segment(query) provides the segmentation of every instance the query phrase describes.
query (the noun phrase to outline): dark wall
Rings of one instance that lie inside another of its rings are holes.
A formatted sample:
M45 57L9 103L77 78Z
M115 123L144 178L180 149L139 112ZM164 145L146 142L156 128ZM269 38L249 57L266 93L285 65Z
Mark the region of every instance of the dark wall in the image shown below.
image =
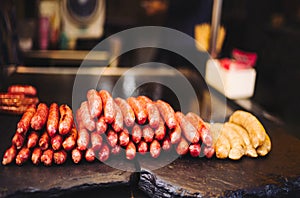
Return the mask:
M298 86L300 85L300 66L299 62L300 48L300 1L294 0L285 1L283 0L232 0L230 1L224 1L222 22L226 27L227 31L227 35L222 53L223 56L230 56L231 50L236 47L248 51L253 51L258 53L258 59L256 67L257 73L257 81L254 99L268 110L281 117L291 125L297 125L300 121L300 116L297 115L300 110L300 94Z

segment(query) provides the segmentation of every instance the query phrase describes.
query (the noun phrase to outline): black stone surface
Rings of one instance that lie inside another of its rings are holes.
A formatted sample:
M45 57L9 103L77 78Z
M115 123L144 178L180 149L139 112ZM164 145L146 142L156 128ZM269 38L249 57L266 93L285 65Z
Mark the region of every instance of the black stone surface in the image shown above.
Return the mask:
M182 196L191 197L243 197L247 196L268 197L292 197L300 197L300 140L286 133L282 127L274 125L265 121L265 126L271 138L273 147L270 153L265 157L254 158L244 157L240 160L236 161L230 160L221 160L216 158L210 159L199 159L184 157L175 161L169 165L157 170L151 171L145 171L141 173L141 178L139 182L139 187L146 192L152 197L160 197L164 196L169 197L178 197Z
M0 165L0 197L87 197L142 197L267 197L300 197L300 140L288 132L285 128L265 119L261 119L272 140L272 150L267 156L254 159L245 157L238 161L213 159L183 157L175 160L171 164L155 170L149 171L141 167L142 172L134 173L115 169L99 162L92 163L82 162L76 166L69 160L66 164L59 166L44 167L43 165L35 166L29 162L20 167L14 164L6 166ZM15 74L9 78L7 84L22 83L28 83L37 87L41 101L48 103L54 102L72 104L72 86L75 78L71 75L57 75ZM0 152L2 157L6 148L11 144L11 139L16 129L16 125L21 116L0 114ZM168 100L178 109L177 102L170 98L173 93L164 89L156 93L157 89L149 85L137 92L149 95L154 94L156 98ZM226 109L228 114L238 107L228 102ZM116 81L116 77L107 77L102 80L112 84ZM205 97L201 98L200 93L201 107L205 106ZM205 115L209 114L208 109L202 109Z

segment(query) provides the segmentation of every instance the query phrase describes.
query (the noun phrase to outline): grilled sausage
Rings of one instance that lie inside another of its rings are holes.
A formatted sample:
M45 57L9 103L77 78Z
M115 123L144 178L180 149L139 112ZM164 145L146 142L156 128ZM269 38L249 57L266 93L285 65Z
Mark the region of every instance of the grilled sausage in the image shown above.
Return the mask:
M173 109L168 103L161 100L159 100L155 103L158 108L159 111L167 125L169 129L172 129L176 127L177 123L175 116L175 113Z
M126 149L126 158L129 160L133 160L135 158L136 154L136 148L133 142L130 141L127 146Z
M204 153L203 151L204 155L208 158L212 158L214 156L215 150L213 147L206 147L208 146L204 147Z
M63 148L67 151L69 151L73 149L76 145L77 137L78 137L78 133L76 128L73 124L73 129L72 127L71 131L65 139L62 144Z
M40 163L42 154L43 152L41 148L39 147L38 147L34 148L34 149L31 156L31 160L34 165L38 165Z
M189 145L187 141L186 141L184 137L181 137L181 139L176 148L176 151L178 155L184 155L188 153L189 149Z
M161 150L161 148L160 144L157 140L153 140L153 142L151 142L150 147L150 155L154 158L158 158L160 154Z
M212 146L212 141L213 143L212 137L210 133L209 129L206 125L204 121L196 114L192 112L190 112L186 114L186 118L197 130L203 143L207 146L210 147Z
M135 115L137 122L137 123L141 125L145 123L147 119L147 114L146 110L143 107L140 101L133 97L129 97L127 100L128 103L131 107Z
M5 165L10 164L14 159L15 161L15 158L17 154L17 149L13 144L12 146L8 148L5 152L2 160L2 164Z
M127 129L125 127L121 133L120 131L119 138L119 145L122 146L127 146L130 140L129 133Z
M112 130L109 130L107 134L107 140L108 144L112 147L116 146L118 141L118 137L117 133Z
M106 122L110 124L111 123L113 122L115 118L115 114L114 101L111 95L108 91L104 90L101 90L99 93L102 100L103 105L104 117Z
M25 139L24 135L23 135L19 133L15 133L15 134L12 139L12 145L16 146L17 149L21 149L22 145L23 146Z
M77 147L78 149L82 151L87 149L89 144L90 139L88 131L86 129L82 129L78 131Z
M59 134L56 134L55 136L51 138L51 144L54 151L56 151L60 149L62 145L63 141L63 137Z
M141 141L142 137L142 131L141 127L137 124L135 124L132 129L131 136L132 141L137 144L138 143Z
M24 146L18 153L16 157L16 163L17 165L21 165L25 163L30 157L30 149L25 146Z
M60 165L66 162L67 158L67 154L66 151L62 150L60 150L55 152L54 151L53 157L54 163L58 165Z
M77 164L81 161L82 157L82 155L81 151L77 148L76 148L72 150L71 156L74 163Z
M35 87L30 85L12 85L8 87L8 93L22 94L30 96L35 96L37 93L37 91Z
M52 149L48 149L44 151L43 152L43 153L41 157L41 163L42 163L46 166L51 166L53 162L53 151Z
M102 111L102 101L100 96L98 92L94 89L90 89L87 93L87 98L89 110L90 114L92 118L98 118L100 115Z
M36 109L35 105L31 105L31 106L27 108L27 109L20 120L17 125L17 131L18 133L26 135L26 134L30 127L31 120L35 113L36 113Z
M46 128L48 133L50 137L52 137L57 133L59 121L59 108L57 103L53 103L50 105L48 118L47 122L47 124Z
M46 130L41 136L39 140L39 145L42 150L44 150L48 149L50 141L50 138Z
M58 125L59 132L61 135L65 135L69 133L72 128L74 120L72 111L70 107L68 105L64 104L59 107L60 114L61 116L59 122L59 127Z
M159 126L160 120L160 113L157 107L150 98L149 98L145 96L139 96L137 99L141 102L144 109L146 109L147 114L148 118L148 122L149 126L155 129Z
M152 128L151 127L146 125L143 129L142 131L144 140L146 141L144 142L148 142L148 143L153 141L154 137L154 132Z
M96 132L92 132L90 136L91 136L91 148L95 151L97 151L101 148L103 140L102 136L100 135Z
M162 145L162 149L165 151L170 151L172 146L171 141L169 137L167 137L163 140Z
M89 148L86 150L85 157L86 161L91 162L93 162L95 159L95 152L93 148Z
M120 107L123 117L124 122L127 127L132 127L134 125L135 121L135 116L134 112L131 107L127 102L127 101L121 98L115 98L115 103Z
M200 138L199 134L195 127L188 121L184 114L180 112L176 112L176 118L182 130L185 137L188 141L192 143L196 143L199 142Z
M111 125L114 130L114 131L119 132L123 130L123 117L122 112L119 106L114 102L115 114L115 118Z
M200 155L201 151L201 145L199 143L195 143L190 145L189 146L189 152L192 157L198 157Z
M148 144L144 141L143 140L139 142L137 149L139 153L143 155L147 153L148 151Z
M166 134L166 128L164 124L164 120L163 122L162 118L159 118L159 123L157 127L154 132L155 134L155 139L159 140L163 140Z
M46 104L44 103L40 103L38 106L36 111L34 115L31 120L31 128L38 131L42 129L46 123L48 116L48 112L49 110Z
M175 128L172 129L169 136L170 136L170 140L172 144L176 144L179 143L179 142L181 138L181 132L182 134L181 129L181 128L179 124L177 122L177 126L176 124Z
M82 101L79 112L80 120L81 121L83 126L88 130L93 132L96 127L95 121L92 118L88 109L88 105L87 101L84 101L83 103Z
M36 131L32 131L28 136L27 141L27 146L29 149L35 147L38 143L39 139L39 135Z
M98 159L102 162L103 162L107 161L110 155L110 151L108 145L105 143L104 142L98 154Z
M101 117L97 120L96 125L96 129L97 133L102 134L104 134L106 131L108 127L107 123L105 121L104 116L99 116Z

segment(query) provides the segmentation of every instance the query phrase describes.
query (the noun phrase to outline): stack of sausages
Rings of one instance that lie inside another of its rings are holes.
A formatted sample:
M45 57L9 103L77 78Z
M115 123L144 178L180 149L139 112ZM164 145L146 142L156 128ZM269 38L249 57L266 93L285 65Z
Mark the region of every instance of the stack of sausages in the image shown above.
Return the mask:
M105 90L97 91L92 89L87 92L87 100L82 102L79 109L76 112L76 117L78 133L77 146L72 152L72 159L76 164L83 158L90 162L95 160L95 158L103 162L109 159L110 155L119 155L123 149L125 152L125 157L129 160L134 159L137 153L144 155L148 152L154 158L158 158L162 151L170 151L173 147L179 155L184 155L190 153L191 156L196 157L202 154L209 158L214 155L214 150L212 146L212 138L206 125L202 119L197 115L191 112L186 115L180 112L175 112L169 104L161 100L153 101L146 96L130 97L126 99L118 98L113 98L109 92Z
M73 162L78 163L84 159L89 162L95 161L97 159L103 162L109 159L111 155L120 155L124 153L124 157L129 160L134 159L137 153L144 155L148 153L154 158L158 158L162 152L167 152L173 149L180 155L184 155L189 154L194 157L203 156L210 158L214 155L213 140L207 125L197 114L190 112L185 115L180 112L175 112L173 108L166 102L161 100L153 101L146 96L130 97L126 99L118 98L113 98L109 92L105 90L96 91L94 88L87 92L87 100L82 102L80 106L75 113L76 123L74 121L72 111L66 104L59 107L56 103L51 104L49 110L46 104L40 103L37 107L33 106L27 109L18 124L16 132L12 140L12 145L5 153L1 164L7 165L15 160L17 165L21 165L31 158L32 164L37 164L42 163L48 166L54 163L61 164L65 162L68 156L71 156Z
M30 85L11 85L10 87L9 85L7 92L3 93L0 93L0 112L15 114L23 114L29 106L34 105L36 105L39 101L38 97L36 96L37 94L36 88Z
M44 103L40 103L37 107L33 105L28 108L18 123L16 131L12 139L12 143L11 147L7 149L4 155L2 163L4 165L12 163L15 160L16 165L21 165L30 160L36 165L42 163L47 166L54 164L63 164L67 158L67 151L75 147L76 143L77 134L72 111L70 107L64 104L60 106L55 103L51 103L50 108Z

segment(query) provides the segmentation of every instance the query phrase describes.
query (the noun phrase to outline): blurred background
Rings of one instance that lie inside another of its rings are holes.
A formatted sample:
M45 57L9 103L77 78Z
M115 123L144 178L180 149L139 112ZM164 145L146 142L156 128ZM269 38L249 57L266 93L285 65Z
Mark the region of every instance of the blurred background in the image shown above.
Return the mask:
M68 51L77 52L87 52L104 39L116 33L129 28L149 25L170 27L195 37L194 31L197 24L210 23L213 0L126 0L39 0L0 0L0 11L0 65L2 70L8 65L39 66L69 66L75 67L80 65L80 61L68 60ZM257 53L258 57L255 67L257 75L254 97L250 98L273 114L284 120L293 131L299 131L300 93L298 87L300 80L300 67L298 60L300 53L300 0L223 0L221 23L226 30L226 35L221 49L218 54L218 58L231 57L231 53L234 48ZM128 67L145 62L152 61L164 62L174 67L191 67L190 63L182 58L164 50L145 49L134 50L122 55L118 60L117 67ZM106 48L111 51L117 50L125 44L117 40ZM56 58L56 56L65 54L66 58Z

